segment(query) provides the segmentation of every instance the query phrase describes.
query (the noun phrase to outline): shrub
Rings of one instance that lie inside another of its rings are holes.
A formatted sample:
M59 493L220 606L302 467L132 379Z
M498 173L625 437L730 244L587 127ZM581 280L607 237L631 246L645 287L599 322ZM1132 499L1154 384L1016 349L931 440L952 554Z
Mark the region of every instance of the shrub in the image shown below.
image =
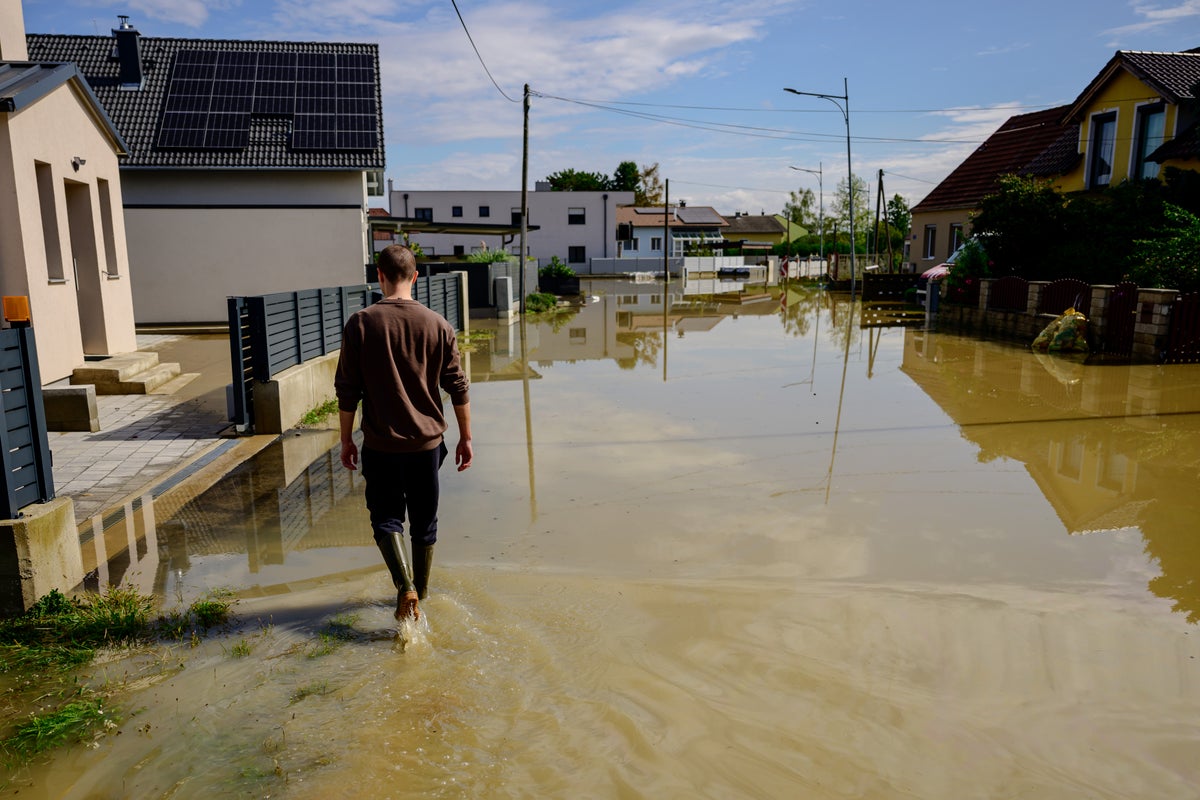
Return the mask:
M464 259L470 263L493 263L507 261L513 258L512 255L501 249L493 250L486 247L484 249L470 253Z
M566 278L575 277L577 274L574 269L564 263L556 256L552 256L550 264L539 269L538 273L539 277L562 278Z
M556 308L557 304L557 296L551 293L539 293L530 293L526 298L526 311L532 313L544 312Z

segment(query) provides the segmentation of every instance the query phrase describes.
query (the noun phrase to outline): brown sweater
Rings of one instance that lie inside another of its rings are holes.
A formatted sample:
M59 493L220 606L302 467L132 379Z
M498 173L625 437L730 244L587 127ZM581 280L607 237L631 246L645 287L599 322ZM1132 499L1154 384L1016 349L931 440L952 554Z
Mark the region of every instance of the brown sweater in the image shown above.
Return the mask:
M438 446L447 427L439 386L449 395L453 405L467 404L469 381L461 365L454 330L444 318L414 300L384 300L353 314L346 324L334 383L340 411L353 412L361 399L363 405L362 426L365 447L386 452L412 452L428 450Z

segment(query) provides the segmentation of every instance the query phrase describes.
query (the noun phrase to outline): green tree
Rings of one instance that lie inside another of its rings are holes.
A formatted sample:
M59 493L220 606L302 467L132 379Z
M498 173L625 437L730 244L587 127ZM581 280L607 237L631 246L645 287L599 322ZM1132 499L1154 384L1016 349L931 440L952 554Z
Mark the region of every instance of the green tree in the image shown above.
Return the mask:
M819 222L815 196L811 189L803 188L790 192L788 201L783 208L782 215L791 220L791 222L807 229L816 229Z
M1200 290L1200 218L1177 206L1166 204L1164 208L1165 224L1155 232L1154 238L1135 240L1132 262L1131 275L1138 285L1178 289L1183 292Z
M608 188L614 191L628 191L637 193L641 180L641 173L636 163L632 161L622 161L614 172Z
M897 194L886 203L886 215L888 223L894 230L899 231L902 239L907 237L911 224L911 214L908 204L901 195Z
M545 180L549 182L552 191L601 191L609 189L609 178L601 173L580 171L569 168L547 176Z
M861 241L863 237L870 228L871 222L866 186L865 181L855 174L853 178L854 208L854 226L856 237ZM850 196L847 180L843 178L835 189L833 203L833 217L837 224L840 231L848 235L850 228Z

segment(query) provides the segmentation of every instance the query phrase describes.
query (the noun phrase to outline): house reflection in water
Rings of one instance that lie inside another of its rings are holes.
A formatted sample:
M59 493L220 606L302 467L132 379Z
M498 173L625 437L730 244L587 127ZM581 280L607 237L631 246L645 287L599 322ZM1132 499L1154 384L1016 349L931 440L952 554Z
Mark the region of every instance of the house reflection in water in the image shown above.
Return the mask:
M1043 355L1008 346L910 330L906 332L902 369L960 426L963 436L979 447L979 460L1008 459L1022 462L1071 535L1136 527L1144 539L1146 552L1162 571L1148 586L1155 595L1173 600L1175 610L1186 613L1190 623L1200 621L1200 537L1196 534L1200 512L1200 366L1086 365L1077 357Z
M661 364L667 338L711 331L725 319L746 315L774 315L779 313L778 289L773 293L764 284L716 278L689 278L687 282L673 281L665 288L661 280L635 281L623 280L581 281L584 304L536 316L536 324L526 325L528 363L544 367L554 363L611 359L624 369ZM474 382L521 379L520 325L500 325L491 346L471 354L471 377Z

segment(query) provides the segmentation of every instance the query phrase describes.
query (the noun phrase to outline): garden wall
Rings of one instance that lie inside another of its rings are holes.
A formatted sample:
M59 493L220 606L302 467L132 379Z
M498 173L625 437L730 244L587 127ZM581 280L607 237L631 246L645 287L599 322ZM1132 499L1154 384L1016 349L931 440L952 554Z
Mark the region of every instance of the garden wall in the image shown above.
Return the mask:
M1133 315L1133 326L1128 326L1128 320L1115 319L1112 312L1118 287L1093 284L1087 310L1081 309L1088 318L1088 343L1091 351L1126 356L1135 361L1159 362L1165 354L1173 304L1178 295L1177 290L1138 288L1136 301L1128 313ZM944 286L938 287L943 296L936 316L939 329L950 330L988 337L1014 340L1029 343L1060 313L1038 313L1043 294L1051 284L1045 281L1028 281L1026 304L1023 310L989 308L989 302L996 279L982 279L977 305L957 305L947 299Z

